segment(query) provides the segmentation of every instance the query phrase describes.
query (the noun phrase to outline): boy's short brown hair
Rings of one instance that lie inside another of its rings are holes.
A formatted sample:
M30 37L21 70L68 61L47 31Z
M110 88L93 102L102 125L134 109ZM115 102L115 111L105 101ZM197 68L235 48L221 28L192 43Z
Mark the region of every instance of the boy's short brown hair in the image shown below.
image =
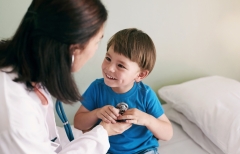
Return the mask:
M113 46L114 52L121 54L128 58L132 61L137 63L142 70L148 70L150 74L154 66L156 59L156 52L154 44L152 40L147 34L142 31L135 28L130 28L128 29L124 29L119 31L110 38L107 45L107 51L112 46Z

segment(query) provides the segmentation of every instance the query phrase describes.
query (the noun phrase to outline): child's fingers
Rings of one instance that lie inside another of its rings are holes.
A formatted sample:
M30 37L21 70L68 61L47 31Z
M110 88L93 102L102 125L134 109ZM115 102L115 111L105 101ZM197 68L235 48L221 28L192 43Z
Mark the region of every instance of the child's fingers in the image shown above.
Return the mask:
M131 116L130 115L126 115L124 116L120 115L117 119L117 122L126 122L128 120L134 120L129 118L131 118Z
M99 110L99 115L98 113L100 120L101 118L104 122L109 123L116 123L117 117L119 114L118 115L118 110L113 107L113 106L108 105L104 107Z
M134 119L134 116L132 115L124 115L124 114L120 116L119 115L118 120L127 119L132 119L130 120Z
M117 118L117 116L110 110L106 110L105 113L106 111L105 117L106 117L110 120L111 119L116 120Z
M116 117L110 112L110 113L106 112L103 114L102 120L104 120L104 121L108 121L108 123L116 123L115 119L117 119L117 117ZM116 118L114 119L114 118ZM112 116L113 116L113 117ZM114 118L113 118L114 117Z
M111 123L111 121L110 121L106 118L104 116L101 118L104 122L109 123Z
M108 107L112 114L115 114L113 115L117 118L119 115L119 109L116 108L112 106L110 106Z
M137 124L137 120L131 120L129 119L124 122L128 123Z

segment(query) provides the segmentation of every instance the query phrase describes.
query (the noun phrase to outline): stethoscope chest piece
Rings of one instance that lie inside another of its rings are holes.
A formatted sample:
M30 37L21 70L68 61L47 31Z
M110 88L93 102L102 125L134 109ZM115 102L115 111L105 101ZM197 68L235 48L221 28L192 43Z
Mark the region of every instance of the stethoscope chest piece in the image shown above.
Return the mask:
M117 108L120 110L119 113L119 114L123 114L128 108L128 104L127 104L123 102L119 103L118 103L116 107Z
M116 108L120 109L119 110L119 114L123 115L122 114L128 109L128 104L127 104L123 102L119 103L116 105ZM115 120L118 122L125 122L126 120L127 119L124 119L120 120Z

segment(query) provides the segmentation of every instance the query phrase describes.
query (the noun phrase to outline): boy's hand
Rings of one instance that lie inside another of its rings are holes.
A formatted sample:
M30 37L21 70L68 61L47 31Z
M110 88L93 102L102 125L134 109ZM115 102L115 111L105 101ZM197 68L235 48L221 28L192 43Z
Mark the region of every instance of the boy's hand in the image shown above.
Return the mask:
M108 133L109 136L120 134L122 134L125 130L129 129L132 125L133 124L127 123L117 123L113 124L109 123L106 123L102 121L100 124L101 125L105 128Z
M112 106L108 105L107 105L103 107L98 109L97 113L97 117L107 123L116 123L117 118L119 115L119 109L116 108Z
M131 108L133 109L129 109L125 111L123 115L118 117L118 120L125 119L126 119L126 122L129 123L133 123L133 124L146 126L147 121L148 123L148 119L149 115L146 113L139 110L135 108Z

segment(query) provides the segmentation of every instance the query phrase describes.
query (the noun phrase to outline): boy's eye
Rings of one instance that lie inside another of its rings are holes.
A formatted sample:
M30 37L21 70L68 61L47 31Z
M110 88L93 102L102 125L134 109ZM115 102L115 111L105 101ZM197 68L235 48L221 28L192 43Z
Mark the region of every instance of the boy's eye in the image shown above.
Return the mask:
M123 68L125 68L122 64L118 64L118 67Z
M106 57L104 58L108 61L110 61L112 60L108 57Z

